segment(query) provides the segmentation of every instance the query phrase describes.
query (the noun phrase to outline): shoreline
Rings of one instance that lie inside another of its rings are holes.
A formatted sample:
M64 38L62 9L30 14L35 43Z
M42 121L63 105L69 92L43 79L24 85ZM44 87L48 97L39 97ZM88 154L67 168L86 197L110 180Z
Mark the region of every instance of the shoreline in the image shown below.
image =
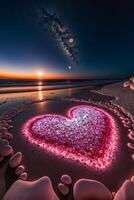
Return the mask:
M91 90L94 86L95 88L98 87L102 87L108 84L113 84L113 82L117 82L119 81L115 81L109 80L111 81L104 81L106 80L102 81L102 83L98 82L99 83L95 82L95 83L90 81L90 82L85 81L81 83L74 83L72 82L64 84L64 83L57 84L51 83L53 84L45 84L40 81L37 82L37 84L32 86L33 85L21 85L17 86L17 85L15 86L9 85L9 88L7 84L7 86L0 86L0 94L16 93L29 92L35 92L40 90L45 91L63 89L76 88L89 87Z

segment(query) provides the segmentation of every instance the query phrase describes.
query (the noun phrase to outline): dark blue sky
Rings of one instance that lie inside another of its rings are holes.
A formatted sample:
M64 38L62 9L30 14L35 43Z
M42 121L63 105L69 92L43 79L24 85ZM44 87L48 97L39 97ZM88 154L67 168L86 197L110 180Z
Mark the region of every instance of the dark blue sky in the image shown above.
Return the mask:
M105 77L109 78L116 77L123 77L134 73L134 5L133 1L121 1L117 0L109 1L100 0L96 1L84 0L64 0L60 1L52 0L37 1L27 0L1 0L0 3L0 73L6 65L8 69L26 70L32 71L38 66L53 73L73 73L89 74L89 77L98 77L102 78ZM69 59L64 54L62 50L51 36L48 31L44 30L43 26L39 24L38 9L41 7L56 13L64 24L68 26L77 39L80 53L80 61L78 65L73 67L72 68L71 72L68 70L68 66L71 64Z

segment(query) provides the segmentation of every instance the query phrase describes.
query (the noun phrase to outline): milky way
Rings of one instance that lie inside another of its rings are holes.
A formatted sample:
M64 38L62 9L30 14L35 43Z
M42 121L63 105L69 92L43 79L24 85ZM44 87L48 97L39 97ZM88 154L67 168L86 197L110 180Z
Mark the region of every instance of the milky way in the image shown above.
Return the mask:
M81 105L83 106L76 106L69 109L67 113L67 118L63 116L59 115L52 114L48 114L35 117L27 121L23 127L22 133L27 137L30 142L38 145L44 149L49 152L68 159L74 160L91 167L95 169L105 169L110 166L111 166L112 162L115 158L115 154L117 150L119 136L117 128L114 119L107 113L103 110L99 108L91 106L87 106Z
M40 22L44 28L48 28L46 29L51 33L53 37L57 42L59 45L64 51L68 57L72 60L74 64L78 64L79 62L79 52L77 43L76 39L73 35L69 28L65 25L64 24L60 18L55 15L50 13L43 9L44 10L40 10L39 14L40 20Z

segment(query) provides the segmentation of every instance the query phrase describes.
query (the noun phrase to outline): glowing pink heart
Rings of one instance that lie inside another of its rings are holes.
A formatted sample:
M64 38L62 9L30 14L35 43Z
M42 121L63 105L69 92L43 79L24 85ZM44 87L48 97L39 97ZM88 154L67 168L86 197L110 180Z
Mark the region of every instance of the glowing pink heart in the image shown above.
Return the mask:
M65 158L75 160L93 168L100 169L105 169L110 166L115 158L115 154L117 150L118 140L119 136L115 121L107 112L101 109L94 106L80 105L82 106L76 106L69 109L67 113L67 117L59 115L51 114L47 114L35 117L27 121L22 130L23 134L27 137L30 142L38 145L49 152L56 154L57 156L61 156Z

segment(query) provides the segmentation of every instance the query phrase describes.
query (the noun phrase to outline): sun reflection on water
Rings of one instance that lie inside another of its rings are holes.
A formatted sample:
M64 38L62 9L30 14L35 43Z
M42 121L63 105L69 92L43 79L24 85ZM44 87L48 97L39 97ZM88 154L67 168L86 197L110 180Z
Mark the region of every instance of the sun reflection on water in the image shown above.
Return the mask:
M38 94L40 102L42 100L43 100L42 87L43 82L42 84L41 80L38 84Z

